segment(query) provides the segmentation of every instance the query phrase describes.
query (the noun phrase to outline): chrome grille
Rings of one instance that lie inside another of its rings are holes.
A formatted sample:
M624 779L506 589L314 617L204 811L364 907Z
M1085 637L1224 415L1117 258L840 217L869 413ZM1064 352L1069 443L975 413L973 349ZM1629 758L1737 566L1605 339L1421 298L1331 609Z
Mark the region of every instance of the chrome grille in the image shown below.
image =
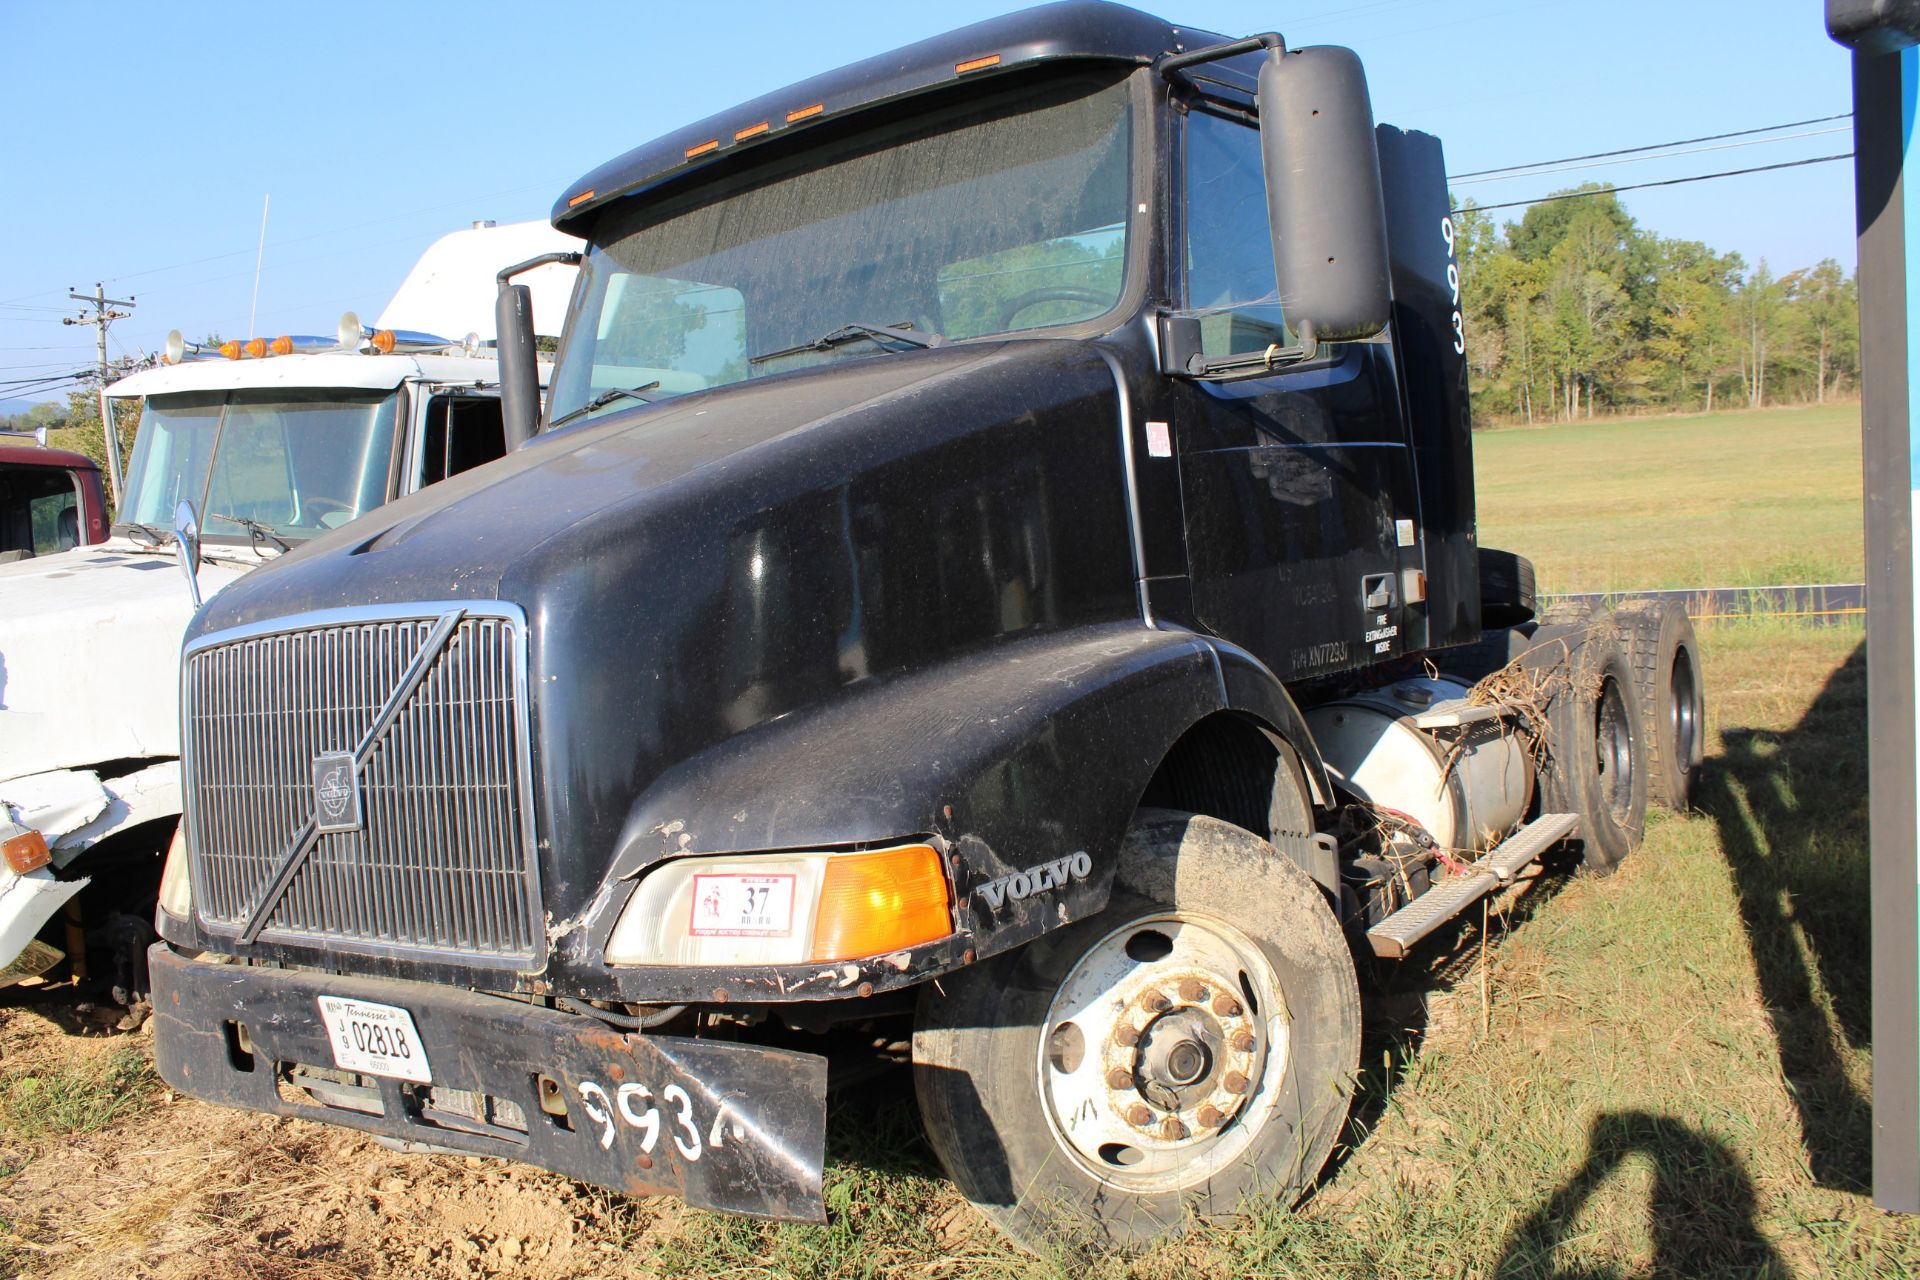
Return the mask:
M403 614L282 620L266 631L217 634L189 646L184 677L185 769L196 907L210 931L242 934L284 862L310 844L283 892L268 904L259 933L268 940L317 940L372 954L425 953L484 963L525 963L537 955L537 886L527 823L524 662L519 618L500 605L414 606ZM316 835L315 757L358 751L363 820L359 829ZM384 727L379 715L439 622L454 608L464 613Z

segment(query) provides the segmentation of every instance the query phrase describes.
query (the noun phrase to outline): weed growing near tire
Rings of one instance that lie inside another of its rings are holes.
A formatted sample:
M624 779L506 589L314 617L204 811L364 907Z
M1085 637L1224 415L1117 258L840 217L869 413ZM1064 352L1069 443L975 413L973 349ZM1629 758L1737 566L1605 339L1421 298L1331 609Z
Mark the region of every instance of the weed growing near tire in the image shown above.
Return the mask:
M105 1127L139 1106L156 1088L158 1082L145 1052L130 1045L105 1060L9 1078L0 1093L0 1119L13 1139L25 1141L91 1132Z

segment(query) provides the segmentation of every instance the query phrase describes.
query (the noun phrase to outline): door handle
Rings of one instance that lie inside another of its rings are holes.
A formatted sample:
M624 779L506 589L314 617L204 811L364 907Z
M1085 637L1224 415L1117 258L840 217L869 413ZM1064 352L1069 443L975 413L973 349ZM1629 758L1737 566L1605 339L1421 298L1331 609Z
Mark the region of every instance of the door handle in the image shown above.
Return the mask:
M1390 608L1394 601L1393 574L1389 573L1364 575L1362 579L1363 607L1368 610L1380 610Z

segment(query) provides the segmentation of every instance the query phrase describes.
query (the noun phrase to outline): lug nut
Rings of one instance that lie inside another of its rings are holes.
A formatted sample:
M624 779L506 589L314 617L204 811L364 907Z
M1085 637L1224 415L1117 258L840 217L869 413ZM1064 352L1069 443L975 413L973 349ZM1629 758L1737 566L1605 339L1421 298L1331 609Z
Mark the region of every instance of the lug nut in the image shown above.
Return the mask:
M1188 1127L1178 1117L1170 1116L1161 1125L1161 1135L1165 1140L1178 1141L1186 1139L1189 1135Z
M1161 992L1154 990L1147 993L1142 1000L1143 1006L1149 1011L1156 1014L1164 1012L1171 1007L1171 1001Z
M1214 998L1212 1005L1212 1011L1218 1016L1230 1018L1240 1016L1242 1009L1240 1002L1230 995L1223 993Z
M1118 1090L1130 1089L1133 1084L1132 1073L1123 1068L1113 1068L1107 1075L1107 1083L1111 1089Z
M1254 1034L1248 1030L1242 1029L1234 1033L1229 1042L1231 1048L1235 1051L1244 1053L1250 1052L1255 1048L1256 1042Z
M1234 1094L1242 1094L1246 1092L1249 1082L1245 1075L1236 1071L1226 1073L1222 1083L1227 1091Z
M1130 1048L1136 1046L1141 1038L1141 1032L1130 1024L1122 1024L1115 1034L1115 1040L1120 1046Z
M1128 1108L1126 1115L1127 1122L1137 1128L1144 1128L1151 1124L1153 1113L1145 1104L1135 1103Z
M1179 986L1179 992L1181 999L1189 1003L1197 1004L1205 1001L1208 993L1206 986L1197 979L1190 977L1182 980Z
M1210 1103L1201 1106L1196 1114L1196 1119L1200 1126L1207 1129L1218 1129L1224 1122L1226 1116Z

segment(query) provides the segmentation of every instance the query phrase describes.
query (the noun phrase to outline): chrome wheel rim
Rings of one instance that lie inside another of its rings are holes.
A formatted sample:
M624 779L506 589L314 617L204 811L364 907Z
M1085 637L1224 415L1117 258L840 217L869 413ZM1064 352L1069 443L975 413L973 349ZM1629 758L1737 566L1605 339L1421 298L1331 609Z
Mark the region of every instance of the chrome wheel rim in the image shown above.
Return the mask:
M1263 951L1241 931L1223 921L1180 911L1138 918L1098 939L1082 954L1055 992L1040 1036L1038 1072L1048 1122L1062 1151L1100 1181L1136 1193L1176 1191L1199 1185L1243 1157L1272 1115L1289 1060L1289 1023L1279 984Z

